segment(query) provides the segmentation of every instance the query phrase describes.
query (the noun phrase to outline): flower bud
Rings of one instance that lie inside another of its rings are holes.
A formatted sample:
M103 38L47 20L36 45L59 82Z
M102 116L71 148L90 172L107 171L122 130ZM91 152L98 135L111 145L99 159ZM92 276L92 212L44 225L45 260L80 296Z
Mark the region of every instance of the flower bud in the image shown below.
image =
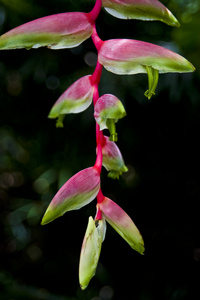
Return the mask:
M171 12L160 2L156 0L102 0L102 4L106 11L112 15L118 18L124 19L128 19L151 20L158 20L170 25L178 27L180 26L179 22L177 20Z
M80 285L83 290L87 287L91 279L95 274L101 250L102 243L104 238L105 230L105 220L94 220L92 219L94 218L90 217L89 218L87 229L84 238L81 250L80 260L79 267L79 279Z
M96 168L92 167L83 170L79 172L70 178L59 190L52 200L48 207L42 220L41 224L44 225L63 215L65 212L79 209L89 203L97 196L100 186L100 175Z
M114 202L108 198L106 196L103 201L100 203L98 203L98 207L102 212L104 216L106 221L113 227L130 246L135 250L141 254L143 254L144 250L144 243L141 235L139 231L131 219L123 209Z
M146 66L146 67L148 78L149 89L143 94L149 99L154 95L155 95L155 90L157 86L158 82L159 75L159 71L155 69L151 68L153 67Z
M108 128L110 132L110 140L113 141L117 141L117 134L115 130L115 123L119 120L117 119L123 118L126 114L125 110L121 102L118 98L111 94L105 94L99 98L96 103L94 109L94 116L96 121L99 125L101 130Z
M75 47L91 36L93 29L90 17L87 13L77 12L72 12L68 13L62 13L44 17L37 19L19 26L2 35L0 38L0 50L5 49L28 48L26 49L34 48L38 48L43 46L47 46L48 48L55 49L68 48Z
M123 158L121 153L118 147L115 142L111 141L108 140L110 139L106 136L104 136L105 142L105 143L102 148L103 160L103 165L109 172L108 176L114 179L119 179L119 177L123 172L127 172L128 170L129 169L125 166Z

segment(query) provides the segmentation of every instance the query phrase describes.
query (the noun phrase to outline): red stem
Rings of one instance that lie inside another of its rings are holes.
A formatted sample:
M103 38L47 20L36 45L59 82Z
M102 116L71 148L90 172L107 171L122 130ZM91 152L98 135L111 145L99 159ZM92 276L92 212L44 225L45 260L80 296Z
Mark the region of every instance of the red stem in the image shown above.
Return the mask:
M97 212L95 218L95 220L102 220L102 213L98 206L97 207Z
M104 138L103 133L100 129L100 126L96 123L96 138L97 150L97 154L96 161L94 167L98 169L99 174L101 173L102 165L102 158L103 160L102 153L102 147L104 143ZM94 86L93 100L94 106L99 98L98 84L97 82Z
M97 152L96 161L94 167L95 168L96 168L99 174L101 174L102 164L102 147L100 143L98 144L97 145Z
M97 33L95 23L93 26L93 32L91 36L92 39L95 46L97 50L97 52L99 52L104 42L105 41L102 41L99 37Z
M97 196L97 202L99 203L103 202L103 201L105 197L102 192L101 189L100 187L100 189Z
M95 22L100 12L102 5L102 1L100 0L96 0L95 4L93 8L89 14L89 15L91 19L93 24Z
M97 59L97 62L96 67L91 77L91 79L92 85L93 85L97 84L98 85L100 81L103 67L99 62ZM97 86L97 90L98 90L98 86ZM98 97L99 99L99 94Z
M96 139L97 147L99 143L102 147L104 145L105 139L103 135L103 133L100 129L100 127L96 122ZM97 82L94 86L93 101L94 107L96 103L99 98L98 84ZM99 75L99 73L96 75L94 76L99 76L100 78L101 74L101 72ZM95 72L94 72L92 76L93 76ZM99 65L101 66L100 63ZM96 71L97 67L95 70ZM102 71L102 68L101 69Z
M96 103L99 98L98 83L95 83L94 85L93 100L93 105L95 106ZM93 74L92 76L91 80L93 78Z
M97 211L95 219L97 220L101 220L102 218L102 211L100 209L98 204L103 202L105 198L105 197L102 192L101 189L100 189L97 196Z
M98 53L103 43L103 42L99 37L96 30L95 21L98 16L99 15L102 4L101 0L96 0L96 1L95 5L93 9L89 14L91 19L94 23L93 28L92 39L95 46L97 50ZM101 174L102 164L103 159L102 148L105 142L105 139L103 133L100 129L100 127L96 122L96 136L97 152L96 161L94 167L98 170L99 174ZM102 72L103 67L99 62L97 59L97 64L94 72L91 77L91 81L94 86L93 101L94 107L99 98L99 93L98 88ZM97 196L97 203L101 203L104 199L105 198L101 190L102 189L100 189ZM102 214L101 210L100 210L97 205L97 209L96 220L101 220L102 218Z

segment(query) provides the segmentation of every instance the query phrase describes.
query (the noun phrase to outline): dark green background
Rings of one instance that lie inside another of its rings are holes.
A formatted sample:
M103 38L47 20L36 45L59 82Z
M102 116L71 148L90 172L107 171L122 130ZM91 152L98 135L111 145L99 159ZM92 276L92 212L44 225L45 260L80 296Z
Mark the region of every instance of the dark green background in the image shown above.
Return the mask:
M71 300L77 299L100 300L148 300L157 299L161 300L200 299L200 220L199 211L200 177L199 173L200 165L200 89L199 85L200 73L199 63L200 43L200 5L198 0L171 0L162 2L175 14L182 26L177 29L158 22L147 22L132 20L119 20L102 11L97 21L97 30L103 40L114 38L130 38L144 40L170 48L190 60L197 69L194 74L165 74L160 76L156 94L150 101L143 96L147 86L147 75L119 76L103 71L102 79L100 83L100 94L113 93L122 100L128 115L117 124L119 138L118 143L130 172L117 181L107 178L106 171L102 172L102 189L105 194L123 207L132 218L142 233L146 248L145 255L141 256L135 252L108 226L97 272L86 291L82 292L78 283L78 267L80 250L89 215L95 216L95 201L78 211L70 212L46 226L41 226L40 221L48 204L60 186L71 176L82 169L93 165L95 161L95 126L92 107L80 114L66 116L63 129L56 129L54 120L46 118L53 104L68 86L83 75L91 74L95 68L96 51L90 38L77 48L62 50L50 50L43 48L32 50L0 51L0 58L0 246L0 300ZM21 24L42 16L67 11L91 11L95 1L51 0L0 0L0 34Z

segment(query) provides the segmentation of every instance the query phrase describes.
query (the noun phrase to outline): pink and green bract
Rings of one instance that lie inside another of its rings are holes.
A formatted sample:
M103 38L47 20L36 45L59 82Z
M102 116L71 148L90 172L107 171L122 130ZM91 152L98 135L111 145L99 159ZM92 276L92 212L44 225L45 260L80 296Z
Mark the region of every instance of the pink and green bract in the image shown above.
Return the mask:
M117 74L123 75L128 74L130 75L140 73L147 73L146 69L146 65L147 66L159 71L160 73L173 72L190 72L194 70L194 68L190 62L189 62L183 57L163 47L159 46L149 43L135 40L125 39L115 39L103 42L102 46L99 51L98 60L107 70Z
M62 127L63 126L62 122L62 118L67 114L72 113L78 113L83 111L89 107L92 102L93 98L94 86L91 77L92 77L90 74L79 79L75 82L61 95L52 108L50 112L48 117L51 118L58 118L57 127Z
M96 121L96 123L100 125L100 130L107 129L109 129L110 133L110 140L115 141L117 141L117 136L115 128L115 124L118 120L119 119L123 118L126 114L124 107L120 100L115 96L111 94L105 94L99 98L96 103L94 107L94 117Z
M106 221L114 228L131 247L137 251L142 254L144 251L144 246L142 236L133 222L126 212L118 205L110 199L106 197L104 197L103 201L97 204L98 209L102 211Z
M61 216L66 212L72 210L79 209L85 205L91 202L97 195L100 188L100 175L98 171L95 167L90 167L79 172L69 179L59 190L51 202L42 220L43 225L48 223Z
M154 20L158 20L163 22L169 25L179 27L180 25L178 21L170 11L160 2L156 0L102 0L102 4L106 11L112 15L118 18L125 19L130 19L149 20L147 21Z
M92 23L89 14L78 12L74 12L70 13L62 13L41 18L27 23L9 31L9 32L5 34L0 37L0 49L33 48L38 48L43 46L47 46L48 48L55 49L68 48L75 47L91 36L92 32Z
M114 179L128 171L121 153L116 143L117 139L116 126L117 121L126 115L125 108L119 99L108 91L103 95L99 96L99 86L103 67L110 72L121 75L131 75L139 73L146 73L148 77L148 89L144 94L149 100L155 93L160 73L173 72L191 72L195 70L192 64L183 57L178 54L160 46L145 42L131 39L113 39L104 41L100 39L96 30L96 21L102 7L109 13L115 17L125 19L155 20L178 27L180 24L170 11L160 2L156 0L96 0L94 7L89 13L77 12L62 13L45 17L29 22L9 31L0 37L0 50L23 48L36 48L45 46L51 49L71 48L81 44L87 39L91 37L97 52L98 57L96 67L92 75L86 75L78 79L69 87L63 93L55 103L49 114L49 118L57 119L57 126L62 128L64 117L69 113L79 113L85 110L93 103L96 128L96 159L94 165L79 172L70 178L58 191L50 203L42 219L42 225L51 222L69 211L79 209L97 199L96 210L96 215L94 219L90 216L81 251L79 267L79 280L81 288L85 290L96 271L102 246L106 232L106 222L110 224L117 233L135 250L140 254L144 254L144 244L142 236L129 215L117 204L103 194L101 185L102 165L109 172L108 176ZM104 129L109 130L111 136L104 135Z

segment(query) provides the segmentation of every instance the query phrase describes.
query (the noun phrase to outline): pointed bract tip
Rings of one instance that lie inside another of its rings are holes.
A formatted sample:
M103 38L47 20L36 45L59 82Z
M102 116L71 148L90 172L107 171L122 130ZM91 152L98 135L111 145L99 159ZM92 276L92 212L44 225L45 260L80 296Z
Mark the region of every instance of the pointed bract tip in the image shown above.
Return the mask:
M167 24L168 25L178 27L180 26L180 24L176 18L167 7L164 6L160 1L156 0L120 0L102 0L102 5L108 13L117 18L124 19L137 19L147 21L152 21L154 20L163 22Z
M89 217L89 219L87 229L83 240L80 257L79 268L79 280L80 286L82 290L86 289L90 281L95 274L98 263L101 250L102 243L104 238L105 230L105 221L103 220L98 220L98 222L91 217Z
M105 219L132 248L138 252L138 253L143 254L145 249L144 246L144 242L142 237L138 229L132 220L127 214L121 207L111 200L108 198L106 196L102 202L98 204L105 218Z

